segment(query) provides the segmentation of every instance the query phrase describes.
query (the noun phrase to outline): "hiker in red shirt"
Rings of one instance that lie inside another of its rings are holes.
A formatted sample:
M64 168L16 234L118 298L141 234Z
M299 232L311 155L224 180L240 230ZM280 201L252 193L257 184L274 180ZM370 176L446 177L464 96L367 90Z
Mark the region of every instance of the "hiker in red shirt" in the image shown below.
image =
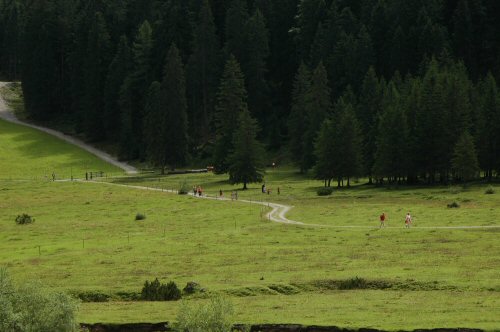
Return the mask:
M385 221L386 217L385 213L382 213L380 216L380 228L385 227Z

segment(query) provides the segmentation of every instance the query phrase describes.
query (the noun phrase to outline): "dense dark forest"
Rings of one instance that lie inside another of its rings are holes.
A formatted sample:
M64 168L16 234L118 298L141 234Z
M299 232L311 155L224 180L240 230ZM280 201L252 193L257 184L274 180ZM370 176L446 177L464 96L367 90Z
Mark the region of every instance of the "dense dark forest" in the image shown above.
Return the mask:
M91 141L115 143L122 158L146 160L161 167L179 167L189 163L213 163L220 172L230 171L232 156L244 154L241 150L249 144L255 145L249 153L263 154L259 144L263 144L270 155L286 155L304 172L309 171L328 185L334 180L348 185L351 178L367 176L371 182L444 183L483 176L490 180L500 175L500 100L497 83L500 78L500 0L90 0L0 0L0 73L5 80L21 79L27 112L34 121L64 123Z

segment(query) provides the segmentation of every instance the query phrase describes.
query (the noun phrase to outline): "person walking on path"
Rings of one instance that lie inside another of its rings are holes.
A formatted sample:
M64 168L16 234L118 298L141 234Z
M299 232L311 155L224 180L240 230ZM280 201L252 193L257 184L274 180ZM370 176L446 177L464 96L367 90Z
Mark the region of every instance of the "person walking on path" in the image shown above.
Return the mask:
M220 188L219 195L222 199L223 195L223 192Z
M386 216L384 212L380 215L380 228L385 227L385 222Z
M405 226L406 228L410 228L410 227L412 223L412 219L409 211L406 215L405 220Z

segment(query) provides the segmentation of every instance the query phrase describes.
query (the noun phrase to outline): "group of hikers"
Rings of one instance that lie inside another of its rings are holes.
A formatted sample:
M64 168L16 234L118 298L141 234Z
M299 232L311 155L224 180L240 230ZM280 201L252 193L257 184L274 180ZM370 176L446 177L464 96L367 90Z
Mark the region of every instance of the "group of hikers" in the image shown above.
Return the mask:
M410 228L412 224L412 218L410 212L408 212L405 217L405 228ZM380 228L384 227L386 226L385 222L387 218L385 212L383 212L380 216Z
M262 184L261 191L261 192L265 194L267 193L269 195L271 194L272 190L271 188L267 188L265 184ZM277 187L277 193L279 196L281 192L280 191L280 187Z
M202 197L203 195L203 189L202 187L198 185L193 187L193 196L197 196ZM238 200L238 192L236 191L232 191L231 194L231 200ZM222 198L224 197L224 194L221 188L219 191L219 197Z

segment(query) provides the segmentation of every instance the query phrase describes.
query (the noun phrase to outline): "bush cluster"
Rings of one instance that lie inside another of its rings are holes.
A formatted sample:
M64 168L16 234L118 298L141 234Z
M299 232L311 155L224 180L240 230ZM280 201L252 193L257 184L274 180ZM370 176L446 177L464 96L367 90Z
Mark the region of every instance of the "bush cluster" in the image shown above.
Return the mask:
M190 189L190 188L186 180L184 178L183 182L180 183L180 187L178 193L180 195L187 195L189 193Z
M149 301L175 301L181 299L181 292L175 283L176 282L171 281L165 284L159 282L158 277L152 282L146 281L141 292L141 299Z
M34 223L36 219L27 214L21 214L23 215L18 215L15 220L16 223L20 225L29 224Z
M234 309L232 303L225 298L219 295L210 298L209 302L207 303L193 305L186 302L182 304L179 310L175 327L175 331L193 331L216 332L229 332L233 331L233 319Z
M491 186L490 186L486 189L485 194L494 194L495 192L494 188Z
M368 288L368 284L366 280L362 278L356 277L354 278L353 278L341 281L338 288L342 290L359 289L364 289Z
M332 194L333 192L333 188L329 187L322 187L317 190L317 195L320 196L328 196Z
M135 217L135 220L138 221L146 219L146 215L142 213L137 213Z

